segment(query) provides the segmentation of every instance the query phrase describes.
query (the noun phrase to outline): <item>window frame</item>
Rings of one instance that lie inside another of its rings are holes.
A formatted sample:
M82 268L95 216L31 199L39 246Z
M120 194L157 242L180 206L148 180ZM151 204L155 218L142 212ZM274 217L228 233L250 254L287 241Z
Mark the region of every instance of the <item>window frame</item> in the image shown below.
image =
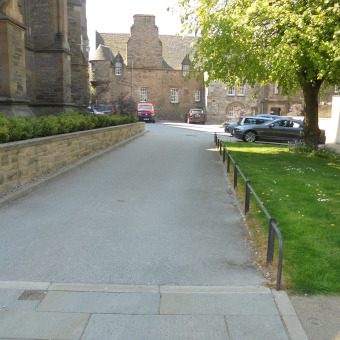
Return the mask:
M171 88L170 91L170 103L175 104L179 103L179 89L177 88Z
M201 91L197 90L196 92L195 90L195 102L200 102L201 100Z
M190 72L190 65L185 64L183 65L182 66L182 73L183 77L187 76Z
M140 102L146 102L148 101L147 97L148 99L148 95L147 88L145 87L141 87L140 90Z
M122 68L123 70L122 63L120 62L116 62L115 65L115 75L117 76L121 76L122 74Z

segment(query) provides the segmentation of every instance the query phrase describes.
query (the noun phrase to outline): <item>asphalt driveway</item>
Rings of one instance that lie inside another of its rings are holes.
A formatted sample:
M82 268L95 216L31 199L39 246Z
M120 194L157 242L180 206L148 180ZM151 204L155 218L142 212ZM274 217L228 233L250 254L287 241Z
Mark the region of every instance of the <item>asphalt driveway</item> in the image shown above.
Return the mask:
M262 283L262 277L256 270L245 236L240 215L228 190L227 181L223 166L217 157L213 137L214 126L191 126L189 130L186 124L156 124L146 124L149 133L69 173L12 204L0 209L0 281L32 281L157 285L163 284L184 285L238 285L256 285Z

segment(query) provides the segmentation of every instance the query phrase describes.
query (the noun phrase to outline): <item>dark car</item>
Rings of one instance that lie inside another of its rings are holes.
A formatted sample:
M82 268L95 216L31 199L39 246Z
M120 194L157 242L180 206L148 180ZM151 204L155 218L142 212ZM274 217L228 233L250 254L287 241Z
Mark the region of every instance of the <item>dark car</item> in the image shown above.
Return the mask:
M109 114L114 114L115 112L114 107L109 105L93 105L88 107L88 112L94 114L98 115Z
M281 118L283 117L278 115L264 114L259 114L255 116L258 117L263 117L272 119L274 119L272 120Z
M95 106L97 110L102 112L106 114L114 114L115 112L115 110L113 106L107 105L99 105Z
M149 121L155 123L155 110L153 104L149 103L139 103L137 106L137 117L139 121L144 121L148 122Z
M193 123L198 123L205 124L206 120L206 115L203 110L204 109L197 108L193 108L195 109L191 109L185 114L184 121L188 123L188 124Z
M298 141L302 140L301 133L303 126L303 121L299 120L285 118L277 119L276 120L267 122L261 125L247 125L239 126L235 127L234 132L234 136L239 139L241 139L246 142L265 141L281 142ZM321 134L319 140L319 144L324 144L326 139L325 135L325 131L321 129Z
M238 121L227 122L224 127L225 131L226 132L230 133L232 136L234 133L234 128L239 125L243 125L250 124L252 125L257 124L262 124L268 121L274 120L272 119L267 117L253 116L242 116L244 117L240 117Z

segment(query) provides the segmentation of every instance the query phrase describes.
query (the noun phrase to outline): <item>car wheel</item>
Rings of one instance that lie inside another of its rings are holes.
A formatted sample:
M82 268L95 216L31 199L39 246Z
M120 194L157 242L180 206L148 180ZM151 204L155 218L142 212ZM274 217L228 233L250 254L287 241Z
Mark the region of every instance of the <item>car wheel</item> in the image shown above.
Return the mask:
M253 131L249 131L245 133L243 137L243 140L246 142L248 142L252 143L256 141L256 135Z

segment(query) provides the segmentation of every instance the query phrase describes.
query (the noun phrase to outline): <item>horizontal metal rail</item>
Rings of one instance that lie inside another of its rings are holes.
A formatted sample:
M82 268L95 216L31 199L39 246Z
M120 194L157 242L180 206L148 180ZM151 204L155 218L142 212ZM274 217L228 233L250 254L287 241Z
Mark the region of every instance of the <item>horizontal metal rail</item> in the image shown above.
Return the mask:
M236 188L238 181L238 173L242 177L245 182L245 214L249 213L250 198L251 192L269 221L268 241L267 250L267 260L266 258L267 265L273 262L274 255L275 239L275 235L279 236L278 237L279 247L279 254L276 287L277 291L281 289L281 276L282 272L283 252L283 240L282 235L280 231L277 226L276 218L271 217L267 210L264 206L261 200L258 196L241 170L238 164L232 157L215 132L214 136L214 140L219 149L219 153L223 156L223 162L224 164L227 158L227 172L230 173L230 163L232 162L234 165L234 188Z

